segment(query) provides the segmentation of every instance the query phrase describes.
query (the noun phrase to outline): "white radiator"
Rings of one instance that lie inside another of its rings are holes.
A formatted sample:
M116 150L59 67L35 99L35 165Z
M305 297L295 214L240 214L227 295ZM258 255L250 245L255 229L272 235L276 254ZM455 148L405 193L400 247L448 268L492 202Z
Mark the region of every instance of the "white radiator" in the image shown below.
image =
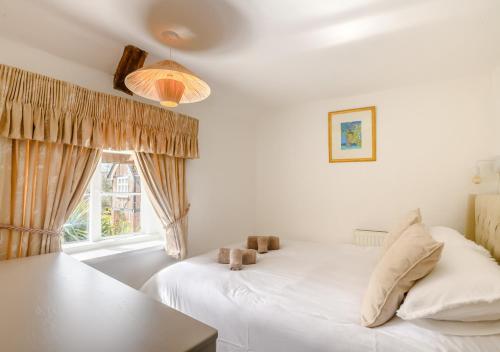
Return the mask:
M355 229L354 232L354 244L361 246L370 246L375 247L382 246L384 240L388 232L384 231L371 230Z

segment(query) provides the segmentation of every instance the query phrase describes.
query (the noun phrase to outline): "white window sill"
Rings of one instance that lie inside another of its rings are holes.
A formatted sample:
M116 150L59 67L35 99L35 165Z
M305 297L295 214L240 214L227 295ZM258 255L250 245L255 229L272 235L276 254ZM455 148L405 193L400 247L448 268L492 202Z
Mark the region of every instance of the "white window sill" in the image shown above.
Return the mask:
M159 249L163 248L164 242L159 235L136 235L132 236L112 238L96 242L82 242L63 245L63 251L78 260L83 261L92 259L117 255L122 253L150 249Z

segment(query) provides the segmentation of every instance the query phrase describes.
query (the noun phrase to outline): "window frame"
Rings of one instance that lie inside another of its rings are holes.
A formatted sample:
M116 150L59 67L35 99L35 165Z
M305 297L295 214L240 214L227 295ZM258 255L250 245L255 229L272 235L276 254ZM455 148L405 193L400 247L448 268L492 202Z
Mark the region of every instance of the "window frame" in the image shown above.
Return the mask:
M101 176L99 169L102 162L102 156L95 171L92 176L89 185L88 236L86 240L77 241L65 243L62 245L64 252L70 254L127 244L152 241L157 241L161 239L160 232L146 233L142 231L142 224L146 221L143 214L144 203L150 201L141 181L141 192L102 192L102 187ZM141 195L141 231L124 234L109 236L103 236L101 227L102 207L102 197L107 196L136 196ZM116 151L103 151L103 153L122 154L130 154L130 152Z

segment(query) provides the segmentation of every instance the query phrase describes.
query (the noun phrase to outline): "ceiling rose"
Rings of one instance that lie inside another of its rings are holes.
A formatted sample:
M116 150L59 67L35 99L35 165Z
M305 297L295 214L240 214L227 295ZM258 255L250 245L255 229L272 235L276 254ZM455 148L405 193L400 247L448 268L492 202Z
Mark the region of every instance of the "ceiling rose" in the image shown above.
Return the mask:
M131 73L125 78L125 84L133 93L148 99L159 101L161 105L169 107L174 107L179 104L199 102L203 100L209 96L211 91L209 85L182 65L172 60L165 60L142 68Z

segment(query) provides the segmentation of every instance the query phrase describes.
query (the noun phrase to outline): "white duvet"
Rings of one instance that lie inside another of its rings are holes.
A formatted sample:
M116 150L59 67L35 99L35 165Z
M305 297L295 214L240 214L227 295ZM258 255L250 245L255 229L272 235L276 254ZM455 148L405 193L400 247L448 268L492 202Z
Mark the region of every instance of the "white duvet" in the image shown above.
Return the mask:
M217 348L219 352L264 351L357 351L361 352L378 351L410 352L415 351L500 351L500 335L469 337L444 335L415 326L396 317L382 327L371 329L359 326L360 303L370 275L379 255L377 248L344 245L328 246L306 242L283 241L282 249L258 256L258 264L246 266L242 271L229 271L228 266L216 263L216 251L192 258L163 269L151 278L142 289L145 293L170 306L217 329L219 334Z

